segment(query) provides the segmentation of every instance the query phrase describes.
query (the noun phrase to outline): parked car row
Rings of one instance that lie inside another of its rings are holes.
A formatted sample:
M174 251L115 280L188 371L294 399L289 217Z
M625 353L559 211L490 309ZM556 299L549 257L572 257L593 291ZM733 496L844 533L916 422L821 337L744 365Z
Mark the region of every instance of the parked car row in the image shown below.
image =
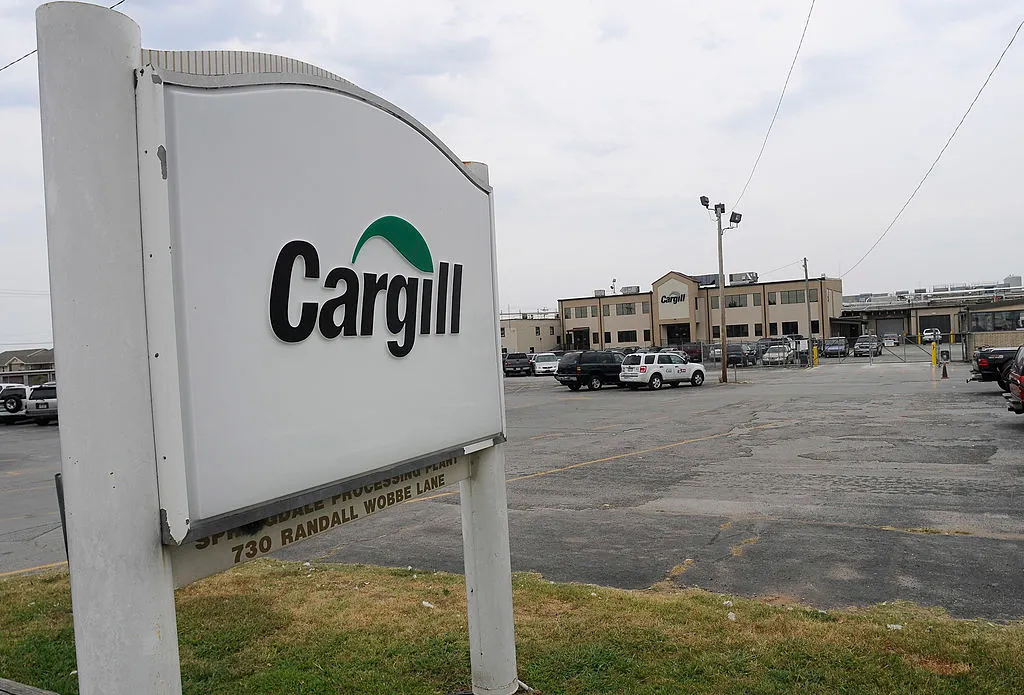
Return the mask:
M635 391L644 386L652 390L658 390L665 384L676 386L685 383L698 387L704 383L706 375L703 363L691 361L687 354L679 351L635 352L625 355L616 351L590 351L566 352L558 362L555 379L573 391L578 391L585 386L590 390L600 390L604 385L625 386Z
M58 420L58 413L56 387L55 382L50 382L37 386L30 386L18 383L0 383L0 423L9 424L25 420L33 421L40 425L45 425Z
M972 376L966 381L996 382L1002 391L1009 410L1018 414L1024 414L1024 345L1016 348L1003 348L984 346L976 350L973 355Z

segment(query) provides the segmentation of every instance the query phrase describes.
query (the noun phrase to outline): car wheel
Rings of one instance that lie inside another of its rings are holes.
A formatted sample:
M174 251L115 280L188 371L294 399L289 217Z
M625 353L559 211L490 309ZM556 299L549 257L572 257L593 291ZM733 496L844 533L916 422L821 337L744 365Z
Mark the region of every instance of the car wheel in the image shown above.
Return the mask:
M654 390L659 390L663 383L662 377L658 374L653 374L650 378L648 385L649 389Z
M595 374L591 376L588 382L587 386L590 391L600 390L603 386L603 382L600 376Z
M8 413L15 414L21 409L22 401L19 396L10 396L3 401L3 407Z
M691 385L695 387L699 387L703 384L704 380L704 376L703 372L697 371L691 378Z
M570 384L568 385L567 385L570 391L577 392L580 390L581 386L578 384Z

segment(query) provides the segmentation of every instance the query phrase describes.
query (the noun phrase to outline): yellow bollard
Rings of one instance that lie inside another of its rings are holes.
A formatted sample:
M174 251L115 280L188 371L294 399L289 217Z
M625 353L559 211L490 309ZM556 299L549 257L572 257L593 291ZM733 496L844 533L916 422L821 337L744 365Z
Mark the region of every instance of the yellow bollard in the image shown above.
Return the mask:
M932 342L932 349L931 356L932 366L936 366L938 362L937 342Z
M818 346L814 344L812 353L813 355L813 367L817 367L819 363L819 359Z

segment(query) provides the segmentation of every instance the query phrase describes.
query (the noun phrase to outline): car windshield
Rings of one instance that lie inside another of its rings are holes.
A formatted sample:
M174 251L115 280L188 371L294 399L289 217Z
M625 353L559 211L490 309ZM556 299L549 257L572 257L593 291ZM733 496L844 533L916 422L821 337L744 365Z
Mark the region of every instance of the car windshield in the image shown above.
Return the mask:
M38 387L32 391L31 396L32 399L51 399L56 398L56 389L53 387Z
M826 345L843 345L847 342L845 338L831 338L826 341Z
M557 357L553 355L543 354L539 355L535 358L535 362L553 362L557 361Z
M508 355L508 359L527 359L527 357L526 353L511 353Z
M578 360L581 353L579 352L568 352L563 355L559 362L560 365L564 364L568 365L571 364L575 364Z
M641 363L641 356L635 353L626 356L623 360L623 365L636 365Z

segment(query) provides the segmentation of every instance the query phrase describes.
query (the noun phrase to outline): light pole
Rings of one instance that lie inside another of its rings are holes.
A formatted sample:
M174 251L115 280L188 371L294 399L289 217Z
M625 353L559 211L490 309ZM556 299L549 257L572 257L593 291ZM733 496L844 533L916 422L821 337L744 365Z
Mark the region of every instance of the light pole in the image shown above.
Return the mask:
M726 328L724 282L723 237L725 230L736 228L742 219L742 215L735 211L731 213L728 227L722 228L722 217L727 209L723 203L719 203L714 206L713 215L717 224L718 258L719 264L718 291L720 311L721 372L720 382L728 383L726 341ZM700 203L706 208L710 210L710 202L708 196L700 196Z

